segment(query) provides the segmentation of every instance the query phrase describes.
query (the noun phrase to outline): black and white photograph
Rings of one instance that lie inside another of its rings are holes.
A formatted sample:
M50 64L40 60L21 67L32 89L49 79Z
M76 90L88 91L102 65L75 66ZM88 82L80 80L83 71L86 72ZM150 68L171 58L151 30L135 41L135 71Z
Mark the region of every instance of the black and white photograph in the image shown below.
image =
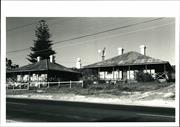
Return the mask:
M5 38L6 52L4 58L5 64L5 83L4 87L5 93L5 119L7 124L48 122L55 123L105 123L130 123L147 122L156 123L160 122L167 123L176 123L177 99L178 94L176 89L179 81L177 78L177 69L180 65L177 63L176 32L177 28L176 17L164 16L127 16L129 17L121 16L94 16L46 16L5 16L6 27L5 31L6 39Z

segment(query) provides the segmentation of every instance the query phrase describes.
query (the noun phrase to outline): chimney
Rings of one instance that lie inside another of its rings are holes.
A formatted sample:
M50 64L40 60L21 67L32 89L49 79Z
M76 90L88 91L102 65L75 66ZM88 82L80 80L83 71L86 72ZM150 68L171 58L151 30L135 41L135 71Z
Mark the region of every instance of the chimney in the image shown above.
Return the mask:
M106 48L104 46L103 50L100 50L99 48L98 53L101 54L101 58L103 62L105 59L106 52Z
M37 62L40 62L41 58L39 55L37 58Z
M124 53L124 49L120 47L121 48L116 49L118 50L118 55L122 55Z
M79 69L81 68L81 58L77 58L76 64L76 68Z
M51 63L55 63L55 56L54 55L50 55L50 61Z
M105 59L106 52L106 48L104 47L102 51L102 61L106 60Z
M140 45L140 52L142 55L146 55L146 46L144 45Z

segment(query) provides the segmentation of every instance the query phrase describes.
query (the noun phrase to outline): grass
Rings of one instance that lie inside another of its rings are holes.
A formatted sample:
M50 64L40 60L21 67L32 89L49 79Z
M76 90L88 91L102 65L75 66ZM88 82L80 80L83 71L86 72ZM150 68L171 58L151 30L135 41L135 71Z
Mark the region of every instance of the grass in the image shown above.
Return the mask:
M154 82L148 82L146 83L126 83L108 84L104 83L96 84L90 84L83 88L79 85L72 85L72 89L71 87L70 89L68 85L59 87L57 86L51 86L51 87L46 89L42 89L43 91L42 93L56 94L60 93L63 94L70 93L80 95L96 95L103 94L118 95L122 95L126 94L123 92L145 92L153 90L157 90L161 88L169 86L175 83L171 82L169 83L167 82L162 83ZM38 93L37 91L38 90L30 90L26 91L22 90L13 91L11 90L7 90L7 95L14 95L28 93ZM39 93L40 94L41 94L41 92Z

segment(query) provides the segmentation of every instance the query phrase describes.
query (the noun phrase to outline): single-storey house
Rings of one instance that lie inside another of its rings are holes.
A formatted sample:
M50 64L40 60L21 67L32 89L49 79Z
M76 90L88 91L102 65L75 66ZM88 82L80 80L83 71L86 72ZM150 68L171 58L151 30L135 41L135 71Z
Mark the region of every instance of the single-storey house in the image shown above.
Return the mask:
M78 72L61 65L55 62L54 60L45 59L43 60L38 60L38 62L24 66L11 70L7 70L6 73L6 78L7 82L13 82L11 81L18 82L50 82L67 81L77 81L81 75L82 74Z
M95 63L85 66L84 65L84 69L91 69L95 71L95 69L98 75L99 75L99 79L102 80L136 80L136 73L140 71L151 74L152 76L153 77L157 79L164 79L173 78L169 75L172 73L174 73L174 70L168 61L164 61L159 59L151 58L153 57L146 56L145 51L145 46L141 53L133 51L127 52L128 53L123 53L123 48L121 51L120 55L116 56L112 58Z

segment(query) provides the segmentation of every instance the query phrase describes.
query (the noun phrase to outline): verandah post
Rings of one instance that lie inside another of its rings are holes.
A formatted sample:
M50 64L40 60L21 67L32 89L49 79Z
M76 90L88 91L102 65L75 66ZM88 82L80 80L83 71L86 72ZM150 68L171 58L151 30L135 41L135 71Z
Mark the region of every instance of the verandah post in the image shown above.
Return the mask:
M117 78L119 81L120 77L120 71L118 67L118 78Z
M128 66L129 75L128 73L129 76L129 80L130 78L130 66Z
M166 65L164 63L164 73L166 73Z
M100 68L98 68L98 77L100 81Z
M113 68L113 72L112 70L113 76L113 81L114 79L114 66Z
M22 73L21 71L21 79L20 83L21 81L20 86L20 90L21 88L23 78Z
M29 74L29 80L27 88L27 90L29 90L30 84L30 71Z
M166 81L168 78L168 76L166 72L166 64L164 64L164 73Z
M145 70L147 74L147 65L145 65Z

